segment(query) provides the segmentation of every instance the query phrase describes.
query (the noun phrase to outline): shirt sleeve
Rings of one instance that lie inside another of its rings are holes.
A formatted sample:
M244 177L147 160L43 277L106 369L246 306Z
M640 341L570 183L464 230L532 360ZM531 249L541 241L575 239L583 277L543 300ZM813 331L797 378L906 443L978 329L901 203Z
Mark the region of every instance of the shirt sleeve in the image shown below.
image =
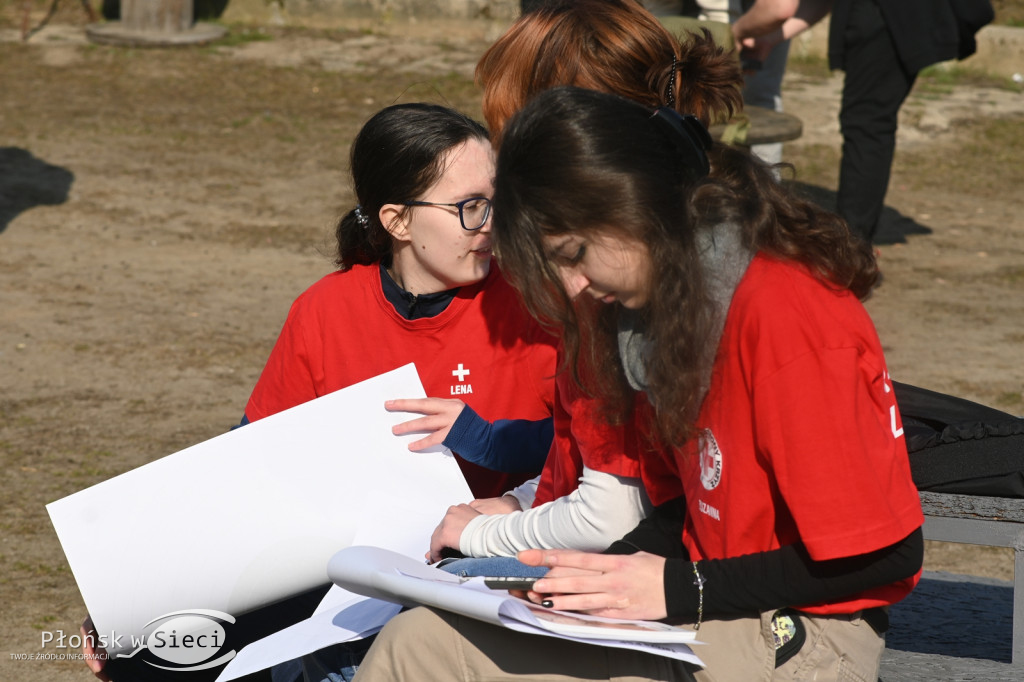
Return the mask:
M306 327L311 324L302 311L301 297L293 305L277 340L245 408L245 416L250 421L255 421L298 405L318 397L313 367L316 363L312 356L314 349L306 342Z
M716 560L698 561L698 569L704 581L703 612L705 617L724 617L750 614L785 607L797 607L852 598L864 592L910 578L921 570L925 543L919 527L897 543L869 553L825 561L813 561L801 545L788 545L775 550ZM666 560L664 575L666 604L670 618L691 621L696 618L702 597L695 583L693 564L687 557L677 557Z
M514 497L519 503L521 510L529 510L533 505L535 500L540 479L540 475L521 484L511 491L503 494Z
M918 494L912 483L903 432L888 374L879 359L854 346L821 350L804 354L756 385L753 392L759 448L770 461L782 498L799 531L799 538L812 558L819 561L866 553L897 542L923 523Z
M443 444L466 460L491 470L508 473L535 472L543 468L553 438L553 423L551 418L539 420L497 420L492 423L479 416L470 406L466 405L453 424Z
M568 495L521 512L477 517L468 524L460 539L460 551L467 556L513 556L519 551L531 548L569 548L587 551L600 551L637 525L651 508L639 477L621 477L584 468L579 487Z

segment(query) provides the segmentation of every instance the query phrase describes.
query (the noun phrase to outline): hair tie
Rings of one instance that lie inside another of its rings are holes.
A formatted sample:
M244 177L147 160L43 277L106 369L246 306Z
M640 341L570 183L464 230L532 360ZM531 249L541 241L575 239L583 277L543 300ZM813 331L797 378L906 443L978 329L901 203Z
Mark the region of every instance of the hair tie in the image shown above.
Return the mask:
M685 170L699 179L708 175L710 168L707 152L712 146L713 141L707 129L696 117L690 114L684 115L668 107L658 107L650 118L671 141Z
M370 221L367 215L363 211L361 205L357 204L354 210L354 215L358 223L365 229L369 227Z
M675 109L675 93L676 77L677 59L675 54L673 52L669 79L665 95L665 99L668 107L674 109Z

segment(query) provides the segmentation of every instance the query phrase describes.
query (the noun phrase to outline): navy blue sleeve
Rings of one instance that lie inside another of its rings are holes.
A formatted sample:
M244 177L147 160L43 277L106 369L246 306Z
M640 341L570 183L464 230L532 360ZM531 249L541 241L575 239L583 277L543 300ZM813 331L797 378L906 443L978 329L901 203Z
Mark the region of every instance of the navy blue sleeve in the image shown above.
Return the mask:
M230 428L232 431L236 429L246 425L250 423L248 417L244 414L239 424L235 425Z
M467 405L454 422L443 444L466 460L492 470L508 473L538 472L542 469L553 438L553 418L535 421L527 420L498 420L492 423L482 418Z

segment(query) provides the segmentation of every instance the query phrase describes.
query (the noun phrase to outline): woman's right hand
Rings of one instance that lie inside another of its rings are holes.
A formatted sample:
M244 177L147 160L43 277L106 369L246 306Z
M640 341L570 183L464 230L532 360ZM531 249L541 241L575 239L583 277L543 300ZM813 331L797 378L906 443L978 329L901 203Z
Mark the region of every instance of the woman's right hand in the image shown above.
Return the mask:
M555 609L581 612L604 617L645 620L659 620L668 616L664 588L664 576L665 558L644 552L627 555L596 554L569 550L547 550L531 549L519 552L517 559L528 565L550 567L548 573L536 582L526 596L530 601Z
M99 639L90 616L87 615L80 628L82 639L82 646L81 650L86 664L97 678L106 682L111 682L111 678L106 674L105 670L107 659L107 652L101 647L97 645Z

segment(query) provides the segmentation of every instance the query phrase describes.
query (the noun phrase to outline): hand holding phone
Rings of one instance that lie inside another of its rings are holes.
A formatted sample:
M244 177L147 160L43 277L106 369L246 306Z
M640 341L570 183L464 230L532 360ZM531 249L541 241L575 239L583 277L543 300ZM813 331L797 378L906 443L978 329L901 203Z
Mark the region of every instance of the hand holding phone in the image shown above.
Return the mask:
M484 583L488 588L493 589L516 590L527 591L532 589L533 585L539 578L534 577L498 576L496 577L484 577Z

